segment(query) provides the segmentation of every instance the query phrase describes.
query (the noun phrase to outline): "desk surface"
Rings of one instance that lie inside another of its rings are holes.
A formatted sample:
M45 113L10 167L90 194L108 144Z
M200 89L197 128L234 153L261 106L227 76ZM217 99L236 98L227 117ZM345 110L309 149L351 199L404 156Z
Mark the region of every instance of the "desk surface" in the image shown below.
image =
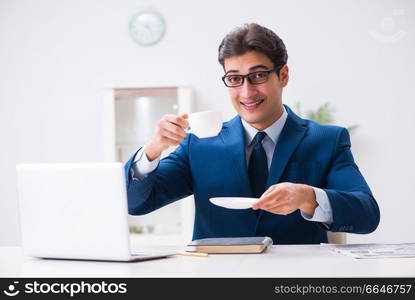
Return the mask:
M375 259L359 260L334 253L318 245L277 245L271 247L265 252L261 254L211 254L206 258L178 256L149 261L127 263L84 261L50 260L32 258L23 256L21 248L17 247L0 247L0 277L415 277L415 258ZM166 246L157 249L170 250L183 250L183 247L171 246Z

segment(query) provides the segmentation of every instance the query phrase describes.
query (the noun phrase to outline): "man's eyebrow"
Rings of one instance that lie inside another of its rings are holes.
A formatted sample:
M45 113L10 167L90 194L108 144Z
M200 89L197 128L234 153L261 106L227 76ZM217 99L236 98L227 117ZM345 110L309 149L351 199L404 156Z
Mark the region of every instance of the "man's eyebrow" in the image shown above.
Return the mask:
M256 69L262 68L267 69L268 69L270 68L264 65L257 65L252 67L248 70L252 71Z
M225 75L229 73L236 73L240 71L236 70L229 70L227 71L226 71Z
M260 64L261 65L256 65L249 68L250 71L254 71L254 70L262 68L264 69L268 69L270 68L264 65ZM240 71L236 70L229 70L224 74L227 75L229 73L237 73Z

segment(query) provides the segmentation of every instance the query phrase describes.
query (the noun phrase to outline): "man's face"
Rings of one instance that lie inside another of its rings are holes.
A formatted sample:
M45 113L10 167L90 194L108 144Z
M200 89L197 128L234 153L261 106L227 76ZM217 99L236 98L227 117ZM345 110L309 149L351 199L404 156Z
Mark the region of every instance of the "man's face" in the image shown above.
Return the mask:
M258 130L264 130L277 120L281 115L283 111L282 102L282 90L288 82L288 67L285 65L280 71L280 76L278 77L276 72L271 72L268 77L268 81L253 86L246 77L242 86L236 87L229 87L228 89L233 105L237 112L245 121ZM239 56L232 56L224 60L225 75L245 75L253 72L270 70L275 67L269 58L260 52L255 51L251 51Z

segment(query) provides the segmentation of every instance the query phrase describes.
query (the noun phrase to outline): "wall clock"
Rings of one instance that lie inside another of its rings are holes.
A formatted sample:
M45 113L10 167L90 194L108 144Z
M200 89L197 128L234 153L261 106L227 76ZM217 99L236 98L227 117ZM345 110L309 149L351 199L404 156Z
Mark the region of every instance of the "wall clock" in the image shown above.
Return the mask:
M149 46L154 45L160 41L164 35L166 30L166 27L164 19L160 14L154 11L142 11L132 16L129 23L129 31L132 39L140 45L145 46Z

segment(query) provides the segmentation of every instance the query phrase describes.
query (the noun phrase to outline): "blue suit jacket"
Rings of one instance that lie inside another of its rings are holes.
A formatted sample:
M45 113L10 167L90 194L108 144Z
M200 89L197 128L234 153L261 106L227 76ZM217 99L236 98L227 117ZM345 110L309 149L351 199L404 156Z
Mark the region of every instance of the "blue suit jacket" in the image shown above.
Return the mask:
M161 160L157 169L140 181L131 177L131 167L134 156L126 163L128 202L129 213L135 215L145 214L194 193L195 203L195 217L193 239L214 237L270 236L276 244L303 244L327 242L326 230L359 233L368 233L374 231L379 223L380 215L378 206L368 186L355 163L351 152L349 135L346 129L335 126L320 125L312 121L301 119L286 106L288 114L286 123L281 133L275 149L267 183L267 187L280 182L302 183L323 189L327 193L333 212L333 222L329 228L320 223L305 220L298 210L288 215L277 215L261 210L257 216L252 209L234 210L213 205L208 199L212 197L253 197L248 177L245 152L244 131L239 115L225 123L219 135L215 137L200 139L191 134L184 139L176 150L167 157Z

